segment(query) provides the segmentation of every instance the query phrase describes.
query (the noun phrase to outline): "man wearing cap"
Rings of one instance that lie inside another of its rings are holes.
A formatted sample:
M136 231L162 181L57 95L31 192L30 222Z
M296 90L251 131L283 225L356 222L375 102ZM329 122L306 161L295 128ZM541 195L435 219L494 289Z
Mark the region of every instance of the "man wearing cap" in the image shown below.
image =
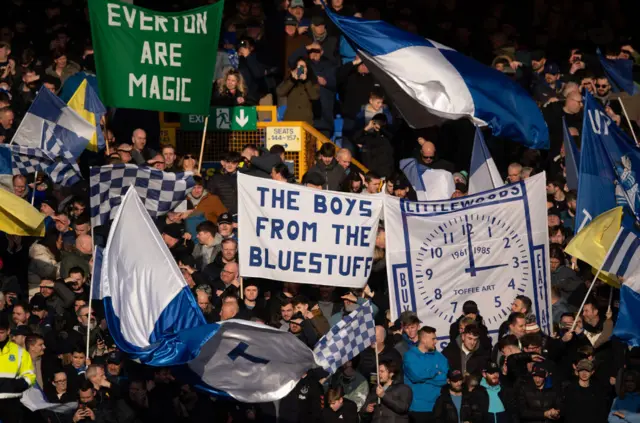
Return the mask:
M581 359L573 366L578 377L567 386L564 391L565 402L564 423L597 422L606 422L609 409L608 396L602 387L598 383L594 383L591 379L594 374L594 363L587 359Z
M313 348L318 340L319 339L310 321L304 317L301 312L296 312L289 321L289 331L293 334L299 339L306 345L310 348Z
M223 169L223 173L214 175L208 182L207 187L208 191L213 194L218 196L224 205L232 215L237 213L237 205L238 201L237 196L237 173L238 167L241 157L239 153L235 152L229 152L225 158L221 162Z
M442 388L446 383L447 379L448 363L445 357L436 350L437 338L435 329L425 325L418 331L419 342L417 346L409 349L403 358L404 364L404 382L412 389L413 397L410 409L411 422L416 423L429 422L433 421L433 414L434 406Z
M562 396L558 389L554 386L547 386L547 377L549 374L544 363L534 363L531 374L532 378L521 388L518 397L518 407L521 420L529 422L542 423L559 420L562 416L563 409L562 400Z
M519 420L516 398L512 389L501 384L500 377L500 370L499 366L492 362L487 362L482 372L483 378L479 384L487 391L489 399L488 410L490 422L503 423L509 423L518 422Z
M259 287L256 279L244 279L243 284L243 294L242 302L240 305L241 309L237 317L247 320L258 319L264 322L268 321L268 312L266 307L264 298L258 298L259 294Z
M461 371L450 369L447 375L447 380L448 386L443 389L435 404L433 413L434 421L445 423L472 422L482 422L487 421L486 418L488 407L488 397L484 389L480 387L475 387L473 396L469 395L463 386L465 377ZM476 390L480 395L476 394Z
M553 98L561 98L564 85L560 80L561 75L559 67L554 63L546 63L544 67L544 81L537 84L534 94L534 99L541 104L545 104Z
M73 305L75 299L75 295L62 279L55 281L48 278L43 278L40 283L40 291L39 296L43 297L46 302L46 307L54 312L57 316L63 316L68 309ZM35 294L33 298L39 295Z
M176 258L180 257L183 254L191 254L194 248L194 243L189 239L184 238L185 231L183 224L173 223L172 224L166 225L162 231L162 238L172 254Z
M34 366L30 356L26 350L13 342L9 339L10 331L10 325L6 315L0 314L0 420L4 423L17 423L21 421L22 407L19 401L23 392L35 383L36 379Z
M49 333L52 329L51 322L52 324L52 316L50 316L47 305L46 300L43 295L39 294L35 294L31 299L30 304L32 315L31 320L36 324L38 329L45 335Z
M112 384L119 385L128 378L122 374L122 365L123 357L121 351L111 351L107 356L106 361L105 376Z
M308 44L304 47L308 50L315 49L323 50L325 55L330 61L336 65L339 64L337 56L338 50L338 39L327 32L325 16L319 13L312 16L310 30L306 33L308 40ZM289 59L289 63L291 64L291 59Z

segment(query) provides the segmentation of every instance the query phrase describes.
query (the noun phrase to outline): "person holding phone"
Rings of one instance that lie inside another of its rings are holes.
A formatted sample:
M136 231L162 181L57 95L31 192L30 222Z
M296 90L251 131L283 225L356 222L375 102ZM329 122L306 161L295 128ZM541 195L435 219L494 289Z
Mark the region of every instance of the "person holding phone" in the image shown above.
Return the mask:
M276 89L278 97L287 97L287 108L284 117L284 121L303 121L313 125L313 113L312 102L320 99L320 87L314 74L308 65L305 59L300 58L296 62L285 79Z

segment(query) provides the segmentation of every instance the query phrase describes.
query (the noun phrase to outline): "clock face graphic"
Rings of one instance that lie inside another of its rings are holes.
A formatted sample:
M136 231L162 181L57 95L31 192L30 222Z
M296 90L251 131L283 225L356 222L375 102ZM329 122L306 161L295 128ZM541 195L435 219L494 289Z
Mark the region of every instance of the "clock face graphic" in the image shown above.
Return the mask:
M495 330L509 315L512 302L517 295L526 294L532 280L531 263L527 233L522 226L490 214L472 211L462 216L444 219L426 235L414 261L413 276L417 302L421 302L431 318L441 319L444 323L451 324L461 315L464 302L468 300L475 300L480 308L480 312L489 330ZM484 301L477 301L481 296Z

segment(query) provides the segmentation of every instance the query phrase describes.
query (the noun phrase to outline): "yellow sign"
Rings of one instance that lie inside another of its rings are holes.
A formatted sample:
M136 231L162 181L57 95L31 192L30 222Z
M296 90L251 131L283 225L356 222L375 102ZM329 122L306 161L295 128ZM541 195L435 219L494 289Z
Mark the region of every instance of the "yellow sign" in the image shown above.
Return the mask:
M302 137L302 128L297 126L285 127L274 127L266 127L266 139L265 141L267 150L276 144L282 145L287 152L297 152L301 151Z
M167 144L172 145L175 149L176 145L176 129L174 128L161 128L160 131L160 144L163 145Z

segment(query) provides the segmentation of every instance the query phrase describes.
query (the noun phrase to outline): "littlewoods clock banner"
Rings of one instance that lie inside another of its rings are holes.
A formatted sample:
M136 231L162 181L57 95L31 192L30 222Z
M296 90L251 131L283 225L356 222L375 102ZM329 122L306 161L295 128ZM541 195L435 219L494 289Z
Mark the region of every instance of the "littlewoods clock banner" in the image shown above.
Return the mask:
M510 314L510 307L516 295L526 295L534 301L533 310L543 331L550 334L550 274L548 266L548 238L546 204L545 174L540 174L519 183L452 200L421 202L411 202L388 196L383 197L386 235L386 255L392 316L395 320L403 310L414 310L425 325L436 327L439 340L449 339L449 326L461 316L464 301L475 300L490 334L497 333L500 325Z
M97 75L102 101L106 106L187 113L208 114L224 1L220 1L214 4L178 13L161 13L112 0L89 0L89 9Z

